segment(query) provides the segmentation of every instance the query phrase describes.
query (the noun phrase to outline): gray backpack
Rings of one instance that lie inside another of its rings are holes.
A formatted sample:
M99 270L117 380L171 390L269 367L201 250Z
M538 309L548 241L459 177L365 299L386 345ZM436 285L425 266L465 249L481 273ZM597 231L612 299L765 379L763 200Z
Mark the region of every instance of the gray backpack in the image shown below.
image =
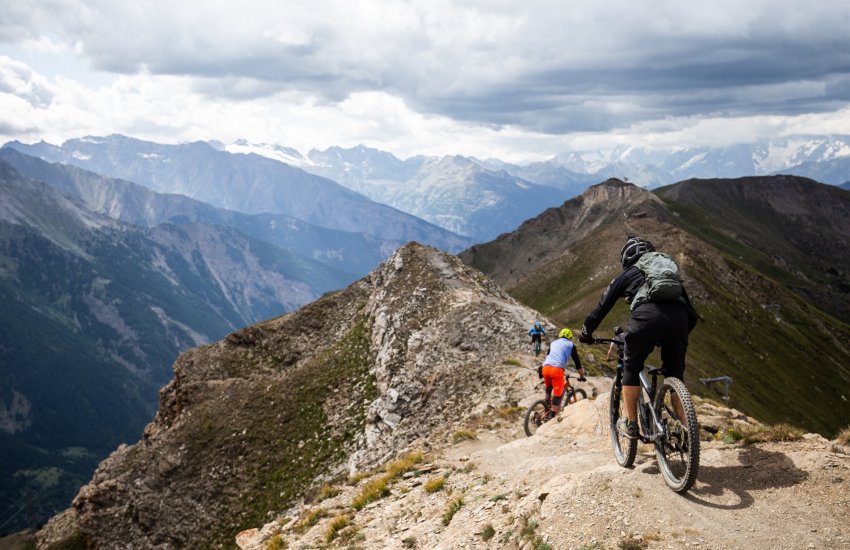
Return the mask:
M650 301L676 301L682 299L682 285L677 264L669 255L657 252L647 252L640 257L635 265L641 270L645 277L645 281L637 291L631 303L632 310L643 302Z

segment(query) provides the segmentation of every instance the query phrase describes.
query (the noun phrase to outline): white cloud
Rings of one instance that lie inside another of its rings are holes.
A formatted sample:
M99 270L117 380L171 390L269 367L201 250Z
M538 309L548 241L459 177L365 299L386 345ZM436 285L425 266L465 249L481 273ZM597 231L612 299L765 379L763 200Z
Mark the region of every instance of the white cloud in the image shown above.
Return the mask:
M565 144L633 139L649 141L708 126L745 128L754 121L781 117L789 128L802 117L834 124L831 114L850 102L850 3L826 0L813 7L791 0L721 0L711 3L660 1L648 5L625 0L507 1L312 0L281 3L257 0L234 3L221 0L122 2L99 0L15 1L0 11L0 41L31 56L26 59L40 74L7 58L0 74L4 106L26 101L25 112L0 115L4 128L27 128L30 135L124 132L162 141L240 137L306 148L360 142L402 154L456 151L481 156L527 157L555 150ZM735 129L715 138L752 133ZM93 69L101 71L99 81L90 80Z

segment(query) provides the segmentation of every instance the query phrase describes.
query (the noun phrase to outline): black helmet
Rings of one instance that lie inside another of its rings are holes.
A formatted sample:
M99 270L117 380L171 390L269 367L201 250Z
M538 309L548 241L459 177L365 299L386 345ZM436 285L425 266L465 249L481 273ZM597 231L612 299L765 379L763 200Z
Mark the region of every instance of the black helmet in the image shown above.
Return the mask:
M620 253L622 265L624 269L634 264L644 253L654 251L655 249L651 242L635 236L629 236Z

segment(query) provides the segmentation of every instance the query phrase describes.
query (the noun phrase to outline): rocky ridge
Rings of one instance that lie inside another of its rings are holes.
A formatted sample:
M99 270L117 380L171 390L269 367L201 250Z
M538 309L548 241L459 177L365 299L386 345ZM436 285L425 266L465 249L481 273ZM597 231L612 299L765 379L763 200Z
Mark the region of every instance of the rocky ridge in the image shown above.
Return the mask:
M76 540L91 548L229 547L235 533L298 504L304 494L328 479L374 468L406 449L428 449L457 419L473 415L481 407L509 405L513 386L503 378L518 368L506 361L525 345L524 333L537 316L456 257L411 242L371 274L342 291L328 295L295 312L230 334L222 341L183 353L174 365L175 377L160 393L160 409L139 443L121 447L100 465L91 482L80 490L70 509L51 520L39 534L39 547L50 548Z

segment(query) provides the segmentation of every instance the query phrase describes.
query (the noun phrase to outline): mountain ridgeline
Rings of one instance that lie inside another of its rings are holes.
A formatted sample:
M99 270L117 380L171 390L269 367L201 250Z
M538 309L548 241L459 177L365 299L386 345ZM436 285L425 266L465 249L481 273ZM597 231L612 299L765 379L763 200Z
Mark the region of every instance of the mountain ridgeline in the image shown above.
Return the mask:
M831 436L846 425L850 411L850 192L794 176L770 176L727 180L689 180L651 192L618 180L609 180L523 224L517 231L461 253L463 260L487 274L519 300L564 325L578 328L619 269L618 254L626 235L641 235L678 259L687 287L704 319L691 334L686 381L695 393L720 397L716 390L702 386L699 379L727 375L733 378L730 404L766 422L786 422ZM598 333L602 336L628 321L628 306L623 302L610 313Z

